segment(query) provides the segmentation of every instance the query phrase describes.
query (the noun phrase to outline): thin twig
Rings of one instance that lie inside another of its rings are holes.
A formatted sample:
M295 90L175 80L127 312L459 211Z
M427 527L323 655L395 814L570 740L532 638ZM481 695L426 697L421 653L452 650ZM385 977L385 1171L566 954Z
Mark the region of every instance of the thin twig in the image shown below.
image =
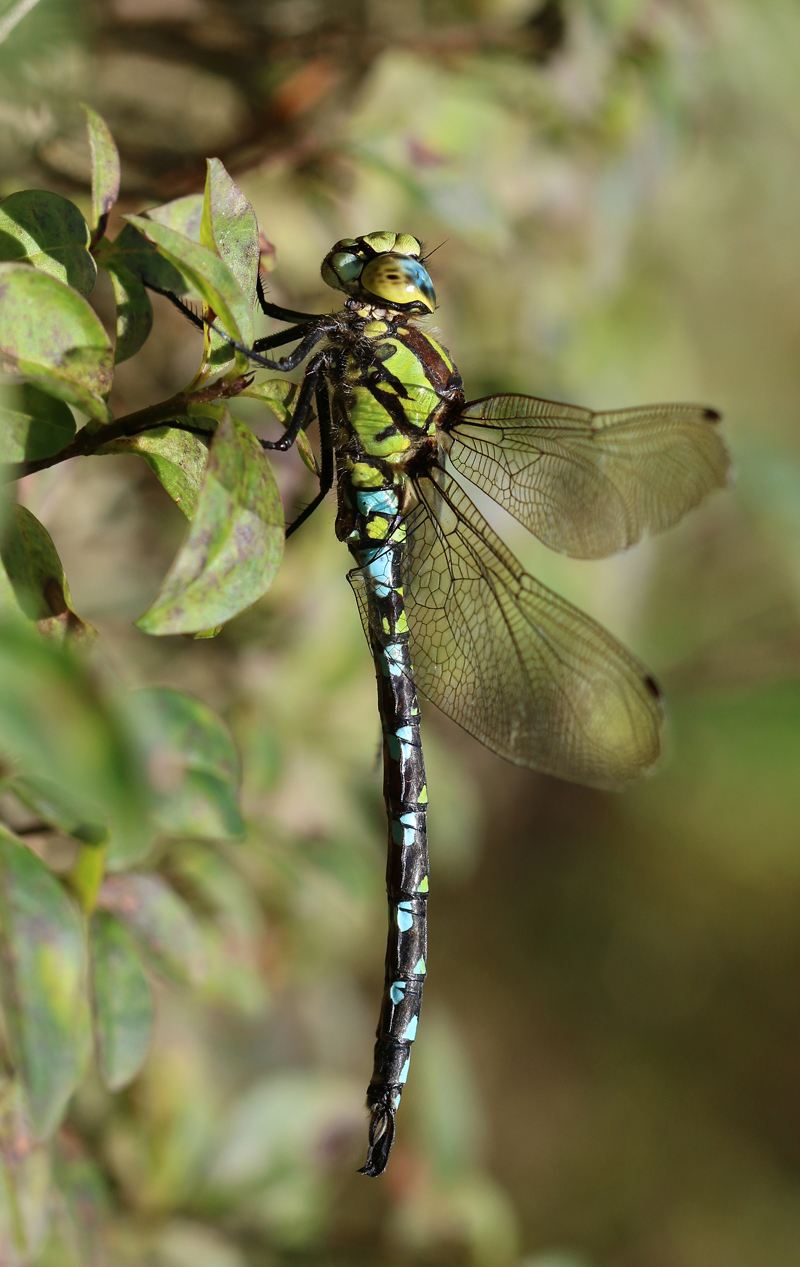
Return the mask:
M92 455L109 442L127 436L132 437L167 423L172 419L187 417L187 406L216 402L238 395L253 379L249 373L231 382L219 382L193 392L177 394L166 400L115 419L111 422L96 428L89 426L82 428L71 443L59 452L46 458L0 466L0 484L17 480L75 457Z

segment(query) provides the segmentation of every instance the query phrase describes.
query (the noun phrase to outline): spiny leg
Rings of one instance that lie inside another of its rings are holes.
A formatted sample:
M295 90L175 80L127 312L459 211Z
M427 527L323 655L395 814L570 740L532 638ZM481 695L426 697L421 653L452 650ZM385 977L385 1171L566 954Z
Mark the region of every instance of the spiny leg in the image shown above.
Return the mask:
M283 331L256 340L253 346L253 350L260 353L270 348L284 345L302 338L306 327L296 328Z
M316 401L321 450L320 488L312 501L295 519L286 531L287 538L295 532L314 512L324 499L332 487L334 479L334 454L331 412L327 384L321 375L316 385Z
M285 308L274 304L267 300L264 293L262 280L259 273L256 285L258 301L262 311L265 315L279 320L300 323L315 320L322 314L309 314Z
M288 372L298 367L328 332L328 323L315 325L302 339L297 348L288 356L274 360L262 356L229 335L212 321L206 323L236 350L240 352L253 362L265 368L282 372Z
M148 283L148 288L166 298L197 328L203 330L209 328L226 340L232 347L262 367L283 372L287 372L297 367L322 338L327 329L308 329L312 322L327 319L308 314L293 313L282 309L267 314L283 320L289 320L303 327L299 334L296 329L258 339L252 349L233 338L212 320L198 316L188 303L172 292ZM301 343L290 356L274 360L261 356L260 351L290 343L300 337Z
M324 359L323 354L318 354L309 364L303 379L291 421L281 437L275 441L260 440L261 446L267 450L286 452L295 443L298 434L311 412L311 405Z
M166 298L197 328L204 331L207 323L191 308L187 302L183 300L173 292L159 287L149 282L146 284L148 289Z

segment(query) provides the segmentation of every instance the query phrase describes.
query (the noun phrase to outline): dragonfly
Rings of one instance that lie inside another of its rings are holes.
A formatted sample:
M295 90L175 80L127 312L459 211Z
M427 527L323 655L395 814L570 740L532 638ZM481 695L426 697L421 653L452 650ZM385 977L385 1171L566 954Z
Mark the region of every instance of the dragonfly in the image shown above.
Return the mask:
M658 758L665 710L658 686L647 668L605 629L527 573L474 504L464 484L479 488L550 548L584 560L608 556L672 525L728 479L729 459L715 410L701 405L668 403L600 413L522 394L502 393L467 401L459 373L447 349L423 324L436 310L436 296L419 238L385 230L336 242L321 264L322 279L346 296L342 310L316 316L269 303L259 279L258 296L263 312L289 327L246 347L218 331L258 366L284 374L306 363L291 419L281 439L261 442L266 449L288 450L316 414L320 440L319 491L286 532L290 536L337 486L336 536L347 545L355 564L349 575L374 663L382 733L383 789L388 821L387 885L389 924L383 993L367 1101L370 1119L367 1159L360 1173L376 1178L387 1166L420 1015L427 966L428 794L420 726L420 694L495 753L520 766L598 788L618 789L650 769ZM291 354L275 358L266 354L296 340Z

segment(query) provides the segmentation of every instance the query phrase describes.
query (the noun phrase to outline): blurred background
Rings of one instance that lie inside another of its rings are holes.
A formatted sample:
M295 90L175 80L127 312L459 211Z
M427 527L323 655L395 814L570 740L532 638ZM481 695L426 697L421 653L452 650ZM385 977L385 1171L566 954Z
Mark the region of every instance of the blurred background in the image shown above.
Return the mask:
M24 480L19 496L50 529L68 574L77 611L101 630L105 657L127 685L169 684L194 693L228 718L243 756L246 844L173 847L158 864L215 914L207 978L195 989L160 983L157 1040L142 1076L115 1099L89 1077L72 1108L63 1146L85 1162L84 1201L99 1235L75 1250L75 1262L156 1267L320 1267L417 1264L451 1267L788 1267L800 1261L800 209L800 7L788 0L97 0L41 0L0 45L0 191L51 188L89 208L89 158L81 99L105 116L123 155L122 214L202 189L205 156L218 155L247 194L276 253L270 298L318 312L339 306L319 278L320 259L336 239L384 228L412 232L439 249L430 264L440 306L432 323L460 366L469 397L509 389L605 408L669 399L702 401L723 411L738 481L666 535L609 562L577 563L549 554L497 511L492 520L533 573L609 626L661 679L670 710L669 752L658 773L622 796L587 790L509 767L426 708L431 820L430 980L391 1166L379 1183L355 1175L366 1142L363 1106L380 994L385 933L384 836L373 676L328 504L291 542L274 591L212 641L144 637L131 624L152 599L181 538L184 520L145 465L134 457L83 459ZM156 296L156 327L144 350L120 368L112 406L122 413L167 396L189 379L200 357L197 333ZM295 454L276 463L287 513L310 496L310 477ZM247 421L264 436L276 431L253 401ZM113 300L99 286L93 301L110 320Z

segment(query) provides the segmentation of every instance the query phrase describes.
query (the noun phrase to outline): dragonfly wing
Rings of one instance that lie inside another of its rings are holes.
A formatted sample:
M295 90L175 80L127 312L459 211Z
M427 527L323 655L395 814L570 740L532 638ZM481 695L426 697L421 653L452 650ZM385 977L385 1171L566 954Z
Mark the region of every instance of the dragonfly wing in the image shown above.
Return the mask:
M496 535L458 484L444 472L414 481L419 503L407 518L408 546L405 592L417 689L490 749L513 762L564 778L601 787L618 787L647 770L658 759L663 712L657 688L645 667L604 629L528 575Z
M455 421L444 426L441 439L455 468L500 504L549 547L575 557L598 559L635 544L645 532L656 533L670 527L714 489L725 485L730 465L729 456L716 425L720 417L712 410L696 405L668 404L601 413L521 395L501 394L468 403Z

